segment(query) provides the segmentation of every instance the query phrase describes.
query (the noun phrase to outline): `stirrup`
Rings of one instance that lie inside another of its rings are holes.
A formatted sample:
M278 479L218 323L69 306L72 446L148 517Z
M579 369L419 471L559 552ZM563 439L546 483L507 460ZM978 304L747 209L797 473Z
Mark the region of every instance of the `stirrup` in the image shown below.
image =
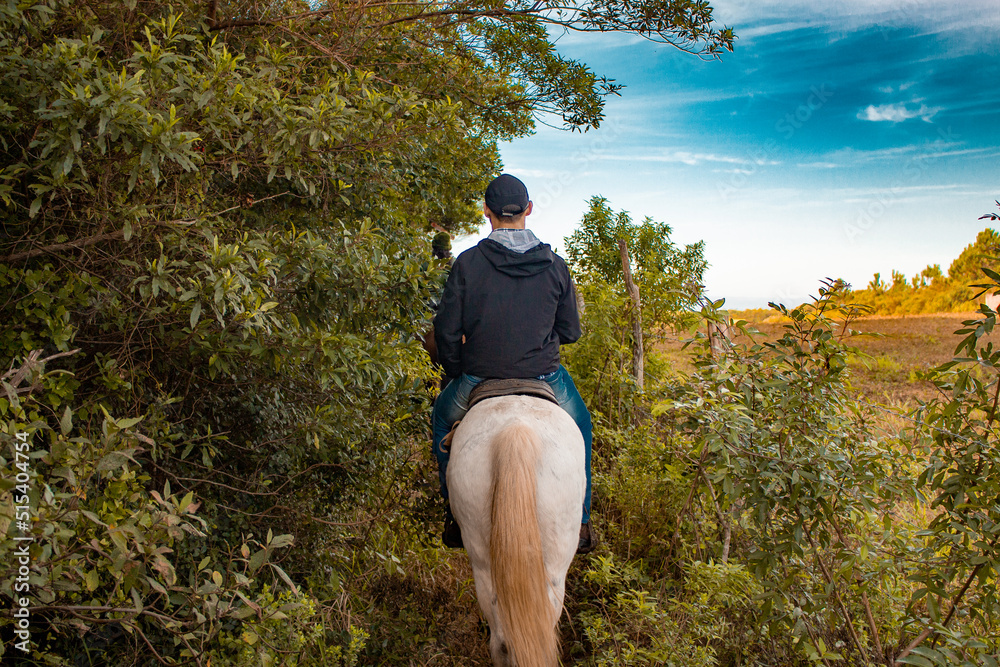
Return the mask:
M461 528L455 520L451 512L450 507L447 507L442 535L442 541L446 547L458 549L464 548L464 545L461 534Z
M583 524L582 522L581 527L578 545L576 553L579 554L587 554L594 550L598 542L596 534L592 529L590 523Z

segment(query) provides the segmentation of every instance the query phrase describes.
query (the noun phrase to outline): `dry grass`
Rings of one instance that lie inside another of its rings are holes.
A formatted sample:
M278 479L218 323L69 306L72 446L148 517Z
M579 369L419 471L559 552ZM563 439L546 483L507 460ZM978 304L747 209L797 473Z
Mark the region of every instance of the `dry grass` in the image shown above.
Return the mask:
M939 314L904 316L873 316L858 320L851 326L854 330L874 335L854 336L849 342L862 353L850 358L851 382L860 395L868 400L891 406L912 406L919 400L928 400L934 396L935 390L931 384L917 379L917 374L951 360L960 338L953 333L962 327L962 321L978 317L976 313L943 313ZM785 323L768 311L732 311L733 318L747 320L767 338L776 338L782 333ZM683 337L669 339L657 348L677 372L690 372L692 368L690 350L683 350ZM1000 344L997 333L991 336Z
M852 358L852 382L862 395L871 400L891 405L905 404L910 405L919 400L929 400L935 396L935 388L928 382L918 380L917 374L951 360L962 337L955 334L965 320L976 318L975 314L944 313L931 315L882 317L872 317L859 320L853 329L879 335L855 337L852 342L868 357Z

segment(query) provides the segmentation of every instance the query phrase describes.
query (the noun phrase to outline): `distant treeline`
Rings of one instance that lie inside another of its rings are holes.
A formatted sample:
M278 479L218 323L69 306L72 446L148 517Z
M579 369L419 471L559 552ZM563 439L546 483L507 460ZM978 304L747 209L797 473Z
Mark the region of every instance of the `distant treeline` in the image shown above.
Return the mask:
M893 270L889 281L884 281L880 273L876 273L865 289L849 291L845 298L849 302L872 307L873 314L884 315L917 314L939 312L957 312L975 310L988 295L975 298L982 290L972 286L989 281L983 273L984 267L996 270L1000 261L1000 233L989 227L978 234L975 242L966 247L951 264L945 276L939 264L929 265L918 274L909 279L901 272Z

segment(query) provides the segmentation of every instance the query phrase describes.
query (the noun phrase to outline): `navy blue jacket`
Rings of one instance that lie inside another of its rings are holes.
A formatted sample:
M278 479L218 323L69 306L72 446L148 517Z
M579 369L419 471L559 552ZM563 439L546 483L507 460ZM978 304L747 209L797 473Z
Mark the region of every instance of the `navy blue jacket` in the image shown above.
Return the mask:
M524 253L517 253L488 238L458 256L451 271L434 324L439 360L448 376L455 377L463 373L489 378L529 378L553 372L559 368L559 346L579 339L581 332L575 289L564 260L552 252L548 244L540 244Z

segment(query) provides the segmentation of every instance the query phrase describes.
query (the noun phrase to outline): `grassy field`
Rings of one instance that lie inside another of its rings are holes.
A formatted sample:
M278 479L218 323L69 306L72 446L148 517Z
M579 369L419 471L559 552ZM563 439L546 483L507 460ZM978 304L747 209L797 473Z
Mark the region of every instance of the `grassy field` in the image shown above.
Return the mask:
M859 349L859 354L852 356L849 362L852 370L851 381L855 389L869 401L891 406L910 407L920 400L926 401L934 397L935 389L930 383L918 379L916 374L951 360L961 337L954 334L955 330L962 329L962 321L978 317L973 313L943 313L939 314L902 316L877 316L860 319L852 325L852 329L870 334L853 338L850 343ZM734 312L730 315L735 319L746 319L767 338L777 337L782 333L784 324L769 311ZM692 370L689 350L684 350L682 337L669 339L661 348L673 367L680 371ZM996 333L992 337L1000 340Z

